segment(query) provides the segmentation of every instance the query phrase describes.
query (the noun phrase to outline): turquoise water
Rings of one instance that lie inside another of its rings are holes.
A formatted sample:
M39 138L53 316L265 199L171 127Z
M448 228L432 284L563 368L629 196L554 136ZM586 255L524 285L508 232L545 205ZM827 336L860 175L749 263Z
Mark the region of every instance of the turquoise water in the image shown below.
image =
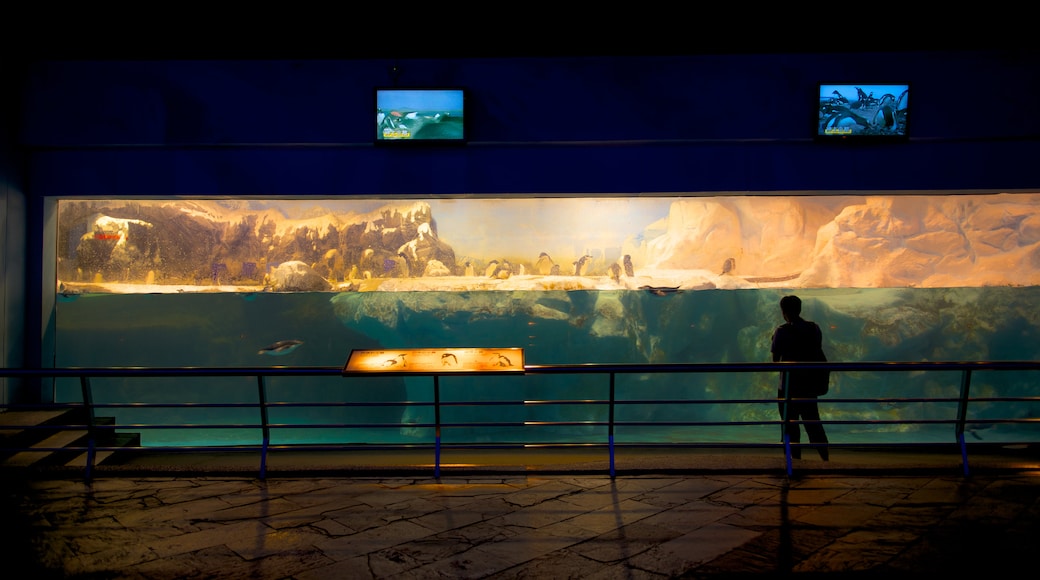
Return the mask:
M528 364L742 362L769 361L769 336L781 320L777 303L787 289L683 291L660 296L644 291L567 291L86 294L59 296L55 314L55 366L230 367L342 367L353 348L522 347ZM1040 356L1040 287L795 290L804 300L804 315L823 327L826 351L831 361L1037 360ZM617 406L616 421L649 424L617 426L615 442L776 442L775 372L617 375L617 401L663 401ZM609 409L597 403L541 405L523 403L534 400L606 400L610 394L607 375L481 376L441 377L443 443L607 442L607 428L602 425L533 426L526 421L606 422ZM305 423L321 428L273 428L271 443L431 443L434 439L432 377L330 377L274 377L266 379L268 402L318 403L320 407L275 407L269 412L272 424ZM900 402L903 398L959 396L960 372L833 373L831 391L822 407L823 419L837 421L956 419L956 403ZM258 444L259 428L174 429L154 427L173 424L257 424L258 410L245 408L103 409L98 415L114 415L119 425L140 424L143 446ZM256 403L259 393L255 377L170 378L92 379L95 403ZM858 424L828 425L832 442L904 442L953 441L954 425ZM1036 373L991 370L972 374L973 397L1037 396ZM968 418L1040 418L1040 404L1028 402L977 402ZM974 433L975 439L989 441L1036 440L1035 426L999 424ZM56 402L80 401L79 381L61 379L55 386ZM258 353L264 346L291 338L303 344L280 357ZM673 422L763 422L767 424L683 426ZM891 402L840 403L842 398L888 398ZM734 399L762 401L731 404L717 402ZM483 423L475 427L452 426L464 422ZM462 405L474 402L495 402L492 406Z

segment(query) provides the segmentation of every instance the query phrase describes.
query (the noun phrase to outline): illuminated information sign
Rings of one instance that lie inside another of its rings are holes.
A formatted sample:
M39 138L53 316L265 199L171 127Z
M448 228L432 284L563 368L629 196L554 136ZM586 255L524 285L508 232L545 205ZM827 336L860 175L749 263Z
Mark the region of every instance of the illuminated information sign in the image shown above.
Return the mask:
M352 350L342 374L346 375L375 373L380 374L412 373L420 374L479 373L524 373L523 348L445 348L443 349L400 349Z

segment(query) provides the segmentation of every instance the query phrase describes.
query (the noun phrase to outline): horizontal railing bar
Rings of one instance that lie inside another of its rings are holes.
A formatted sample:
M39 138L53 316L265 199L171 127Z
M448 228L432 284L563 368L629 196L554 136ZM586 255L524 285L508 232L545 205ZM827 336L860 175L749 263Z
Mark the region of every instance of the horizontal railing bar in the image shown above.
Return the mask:
M436 406L436 401L266 401L267 407L343 407L366 406ZM590 399L494 400L440 401L440 406L530 405L557 405L611 404L608 399ZM166 403L138 402L121 403L94 403L94 408L159 408L256 408L260 403L254 402L220 403L200 402ZM752 404L776 402L776 397L755 399L618 399L613 402L617 405L660 404ZM924 397L905 397L849 398L829 396L823 401L829 403L913 403L917 402L940 403L953 403L962 400L955 397L930 398ZM24 405L18 404L0 405L9 411L34 410L61 408L84 408L83 403L56 404ZM1040 397L1017 396L1013 397L967 397L967 402L1040 402ZM810 400L791 396L790 401Z
M514 444L525 448L581 446L588 447L609 447L635 449L670 448L729 449L769 449L784 448L786 444L779 442L680 442L671 443L649 442L616 442L612 444L595 442L585 443L526 443ZM913 448L947 448L956 451L960 444L955 442L912 441L900 443L861 443L839 442L828 443L828 447L850 449ZM474 444L442 444L442 448L460 449L481 448L502 448L511 444L485 444L481 447ZM967 442L968 447L990 447L1003 445L1007 443ZM815 445L807 442L801 443L790 442L790 448L812 449Z
M439 404L432 401L390 401L382 402L360 401L332 401L294 402L275 401L265 403L269 408L372 407L429 407ZM256 402L226 403L206 403L196 402L174 403L97 403L92 406L96 409L146 409L177 408L192 409L215 408L256 408L260 404ZM716 404L775 404L777 399L773 397L758 399L618 399L612 403L619 406L629 405ZM535 406L570 405L610 405L610 400L518 400L514 401L440 401L440 406L445 407L530 405ZM846 398L829 396L823 401L829 404L862 403L880 404L891 403L958 403L961 399L955 398ZM0 409L15 410L51 410L65 408L86 408L82 403L47 405L0 405ZM967 402L1040 402L1040 397L1017 397L967 398ZM792 397L790 401L795 402L808 399ZM0 424L0 429L7 427Z
M85 409L89 407L83 402L55 402L53 403L34 403L30 404L24 403L13 403L1 405L3 408L13 411L37 411L41 410L50 411L64 409Z
M613 424L617 427L634 426L774 426L783 423L779 420L745 421L631 421L615 420ZM794 424L794 419L790 421Z
M367 443L345 444L270 444L266 446L259 443L227 446L209 446L203 445L181 446L128 446L110 447L96 446L96 450L103 451L158 452L203 451L242 451L279 450L306 451L315 450L388 450L434 449L435 445L431 443L410 444L406 443L379 444Z
M418 443L412 444L406 443L380 444L366 443L344 444L271 444L266 447L270 450L299 451L303 450L307 451L312 450L356 450L360 451L377 450L434 450L437 446L432 443Z
M98 431L107 431L127 429L259 429L263 426L258 423L216 423L212 424L202 423L172 423L168 424L146 423L127 423L123 424L114 424L94 425L92 428Z
M824 369L835 371L933 371L1040 370L1040 361L915 361L893 362L857 361L853 362L743 362L721 363L594 363L539 365L524 365L524 372L530 374L548 374L645 373L650 374L724 372L778 372L783 370ZM127 376L150 377L196 376L218 377L241 376L263 376L267 377L290 376L344 376L340 366L318 366L314 367L85 367L25 368L0 368L0 377L104 377ZM449 379L453 373L431 371L410 373L416 375L438 376Z
M239 407L254 408L260 405L256 402L230 403L197 403L193 402L181 403L148 403L137 402L133 403L97 403L92 406L96 409L108 409L131 408L137 409L148 408L234 408ZM264 404L269 407L365 407L375 406L386 407L419 406L432 406L436 403L431 401L427 402L400 401L394 402L378 402L362 401L356 402L334 401L326 401L304 402L296 401L292 402L268 402Z
M0 437L12 436L12 432L39 430L44 431L75 430L85 430L92 427L85 423L53 424L11 424L5 423L0 426Z
M434 449L435 443L349 443L337 444L283 443L279 444L268 444L265 448L296 451L324 449L333 450L377 450ZM725 447L744 448L748 447L767 448L783 447L785 443L760 441L756 442L733 441L727 442L674 442L616 441L613 445L617 447L645 448L700 447L712 448ZM96 451L166 452L173 451L222 451L226 450L253 451L264 449L263 443L230 445L150 446L113 446L97 445L92 448ZM568 446L596 447L608 447L611 443L603 442L514 442L454 443L441 441L441 447L450 449L475 448ZM915 446L920 447L958 447L959 443L951 441L903 441L899 442L829 442L828 447L855 448L882 448ZM31 452L80 452L90 450L90 445L78 446L15 448L0 447L0 452L26 451ZM1008 441L987 442L965 442L971 447L991 447L1009 445ZM808 442L790 442L791 447L812 448L815 444Z
M170 430L193 429L232 430L260 430L264 425L244 423L240 424L113 424L89 426L84 424L56 425L19 425L5 426L2 430L76 430L85 431L91 428L100 433L127 430ZM780 425L783 421L766 420L758 421L616 421L612 424L618 429L637 427L771 427ZM350 423L288 424L268 424L270 430L359 429L433 429L437 427L437 423ZM519 422L485 423L441 423L439 427L446 429L479 427L488 429L524 427L564 427L568 426L607 427L611 423L607 421L524 421ZM808 424L877 426L886 425L955 425L959 423L957 419L853 420L831 420L809 421L791 419L789 423L800 425ZM1040 425L1040 418L963 420L965 426L981 425Z
M113 377L124 376L147 377L164 377L169 378L185 376L218 377L250 377L263 376L267 377L286 376L342 376L342 367L168 367L58 367L54 368L27 369L7 368L0 369L0 377L79 377L83 376L96 377Z
M438 404L434 402L396 402L317 401L313 402L266 402L268 408L326 408L369 407L430 407ZM94 409L149 409L174 408L193 409L216 408L257 408L259 403L120 403L94 404ZM773 397L761 399L675 399L617 400L612 403L617 406L636 405L668 405L679 404L688 405L711 404L776 404L777 399ZM492 406L518 406L522 405L539 406L566 405L608 405L612 402L608 400L576 401L440 401L439 406L444 407ZM951 398L846 398L828 397L821 401L830 404L863 403L877 404L932 403L958 403L961 399ZM985 399L967 398L968 402L1040 402L1040 397L990 397ZM0 405L0 409L16 410L20 408L12 405ZM789 401L796 402L809 399L791 397ZM83 404L75 407L83 409ZM0 429L8 427L0 424Z
M783 370L808 369L825 369L839 371L873 370L878 371L934 371L947 370L952 371L977 370L1040 370L1040 361L962 361L884 362L876 361L836 362L791 362L680 363L639 363L625 364L603 363L536 365L524 365L524 372L531 374L635 373L642 372L652 374L714 372L777 372Z
M316 404L304 401L267 401L266 405L272 407L316 406L435 406L437 403L433 401L321 401Z
M766 399L664 399L660 400L650 399L618 399L613 402L617 405L636 405L655 404L659 405L678 404L734 404L777 403L776 396ZM810 400L816 400L828 403L907 403L918 402L941 403L956 403L962 400L958 398L842 398L828 395L824 398L808 398L791 397L789 401L796 402ZM1020 398L1009 398L991 399L997 401L1020 401ZM977 399L968 398L969 401L976 401ZM1040 401L1040 397L1035 400Z
M92 425L78 423L74 424L46 424L6 425L0 426L0 431L29 430L82 430L93 429L99 432L133 429L260 429L264 425L257 423L227 423L223 424L177 423L164 424L150 423L128 423ZM900 425L904 424L951 425L962 423L966 425L988 425L1005 424L1040 425L1040 418L1028 418L959 419L893 419L889 420L867 419L851 420L829 419L817 421L789 420L792 424L818 423L825 425ZM437 423L416 423L270 423L266 426L271 429L357 429L380 428L435 428ZM616 421L612 424L618 427L668 427L743 426L773 426L781 424L781 420L741 421ZM597 426L607 426L611 422L592 420L558 421L545 421L528 420L513 422L456 423L442 422L440 426L446 428L481 427Z

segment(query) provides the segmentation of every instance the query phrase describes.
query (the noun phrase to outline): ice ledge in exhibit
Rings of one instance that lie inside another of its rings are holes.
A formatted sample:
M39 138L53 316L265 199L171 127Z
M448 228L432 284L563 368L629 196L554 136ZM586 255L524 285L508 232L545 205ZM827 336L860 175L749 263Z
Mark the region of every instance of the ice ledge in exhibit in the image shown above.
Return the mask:
M759 285L780 282L786 287L825 288L952 287L975 286L1027 286L1040 284L1040 194L1000 194L994 195L910 196L825 196L764 198L756 196L681 200L672 204L662 235L646 241L643 256L650 270L665 268L673 270L722 268L733 257L729 273Z
M61 201L59 217L59 251L59 292L125 293L305 291L341 292L642 290L651 291L762 288L923 288L1040 285L1040 193L939 195L825 195L669 197L614 199L572 198L459 199L393 203L374 200L312 200L300 215L289 215L299 200L257 201ZM614 222L606 228L596 209L608 205ZM508 251L493 246L496 240L510 242Z

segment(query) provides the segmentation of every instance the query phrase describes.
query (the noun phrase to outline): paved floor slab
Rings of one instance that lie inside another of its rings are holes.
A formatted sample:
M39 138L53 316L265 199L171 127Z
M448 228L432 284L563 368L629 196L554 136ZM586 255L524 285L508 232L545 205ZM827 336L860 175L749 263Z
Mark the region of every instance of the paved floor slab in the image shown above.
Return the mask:
M5 477L0 487L6 532L3 559L35 571L33 578L128 578L161 579L189 577L297 579L342 577L361 578L689 578L796 573L874 575L944 571L1010 572L1030 562L1040 539L1040 470L966 476L951 474L893 474L889 476L816 473L790 478L782 473L693 475L651 474L616 477L605 475L525 475L428 477L299 477L279 479L221 476L103 477L90 481L72 478Z

